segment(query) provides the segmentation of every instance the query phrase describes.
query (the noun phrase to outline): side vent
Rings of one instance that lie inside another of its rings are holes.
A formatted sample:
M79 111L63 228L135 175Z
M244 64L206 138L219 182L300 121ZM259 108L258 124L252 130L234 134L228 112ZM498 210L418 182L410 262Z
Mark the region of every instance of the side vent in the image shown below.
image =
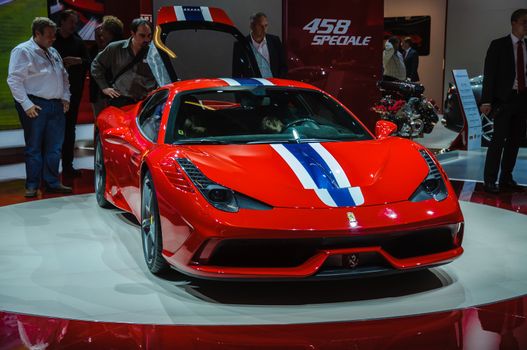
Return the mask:
M427 163L429 168L429 177L433 177L434 179L441 180L441 174L438 168L433 160L430 156L425 150L421 149L419 151Z
M209 179L189 160L185 158L176 158L176 160L181 167L186 172L189 177L200 189L204 189L211 185L216 184Z
M160 163L160 165L164 174L173 186L180 190L187 192L193 193L194 189L192 185L188 180L182 170L179 169L176 164L172 159L167 159Z

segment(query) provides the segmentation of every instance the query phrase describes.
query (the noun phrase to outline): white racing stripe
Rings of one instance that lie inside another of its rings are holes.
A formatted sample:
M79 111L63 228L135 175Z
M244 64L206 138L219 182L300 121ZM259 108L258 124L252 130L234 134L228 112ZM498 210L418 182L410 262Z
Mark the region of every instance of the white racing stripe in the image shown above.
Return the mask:
M211 16L209 8L204 6L202 6L200 7L202 14L202 15L205 21L213 22L211 21L213 21Z
M309 174L298 160L281 144L271 144L271 146L286 162L293 171L302 184L305 189L318 189L315 183Z
M268 86L274 86L274 84L268 80L263 78L251 78L258 81L262 83L263 85Z
M360 205L364 204L365 200L361 190L360 187L350 187L349 190L351 196L356 206L360 206Z
M185 21L186 19L182 6L174 6L175 13L176 15L176 19L179 21Z
M286 147L282 144L272 144L271 146L286 162L297 177L305 189L313 189L321 201L326 205L330 207L352 206L358 206L364 204L364 197L360 187L351 187L349 180L343 169L335 158L321 145L317 143L308 144L322 159L333 175L337 183L338 188L332 189L319 188L311 175L296 156ZM344 198L341 191L348 191L352 201L348 204ZM335 195L338 197L331 197Z
M218 78L224 81L230 86L241 86L241 84L237 81L233 79L229 78Z
M352 187L348 178L346 174L338 162L329 151L323 147L320 143L314 143L310 145L322 158L327 164L330 168L340 188L348 188L351 196L356 206L364 204L364 198L360 187Z
M345 188L352 187L344 171L340 165L334 157L319 143L310 143L309 145L315 150L326 163L331 170L340 188Z
M337 205L329 193L327 189L315 189L315 191L320 200L326 205L332 207L338 207Z

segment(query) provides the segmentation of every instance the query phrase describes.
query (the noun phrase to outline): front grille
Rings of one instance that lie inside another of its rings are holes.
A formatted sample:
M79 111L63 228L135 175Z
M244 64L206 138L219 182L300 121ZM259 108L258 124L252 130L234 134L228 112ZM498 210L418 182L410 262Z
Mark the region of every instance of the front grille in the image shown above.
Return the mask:
M316 242L310 239L305 240L297 239L288 240L268 239L251 239L247 240L241 239L223 240L218 246L209 260L208 264L216 266L243 267L294 267L302 264L317 252L317 246Z
M455 227L453 225L430 229L389 234L346 237L291 239L227 239L219 243L206 265L233 267L293 267L303 264L320 250L331 250L344 248L367 247L379 246L393 257L401 259L433 254L450 250L455 248L453 237ZM373 259L369 258L371 265L382 265L379 261L378 256Z

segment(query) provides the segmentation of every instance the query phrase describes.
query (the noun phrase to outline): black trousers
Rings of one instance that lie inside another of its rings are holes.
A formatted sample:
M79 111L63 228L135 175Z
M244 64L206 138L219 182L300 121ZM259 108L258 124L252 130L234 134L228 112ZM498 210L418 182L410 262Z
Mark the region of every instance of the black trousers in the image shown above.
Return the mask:
M76 128L79 109L82 92L78 93L72 94L70 98L70 107L67 113L66 111L65 129L64 140L62 148L62 165L63 169L71 169L73 165L75 143L76 137Z
M527 120L527 92L520 94L514 92L509 100L505 103L493 107L496 111L494 119L494 132L489 146L487 152L484 171L484 179L485 183L495 183L498 178L499 173L499 182L506 182L512 180L512 175L522 138L526 136Z

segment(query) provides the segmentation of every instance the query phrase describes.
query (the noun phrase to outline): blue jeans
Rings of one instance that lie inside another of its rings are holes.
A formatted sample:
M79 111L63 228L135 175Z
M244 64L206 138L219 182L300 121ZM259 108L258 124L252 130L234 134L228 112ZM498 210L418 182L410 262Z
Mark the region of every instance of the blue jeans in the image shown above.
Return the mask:
M38 113L37 118L29 118L19 103L15 102L20 121L24 130L25 148L26 184L26 189L36 189L40 187L41 179L44 181L45 186L52 188L58 187L60 183L59 178L59 167L61 156L61 151L64 138L65 118L62 102L56 99L52 100L48 100L31 96L30 99L36 105L42 108Z

